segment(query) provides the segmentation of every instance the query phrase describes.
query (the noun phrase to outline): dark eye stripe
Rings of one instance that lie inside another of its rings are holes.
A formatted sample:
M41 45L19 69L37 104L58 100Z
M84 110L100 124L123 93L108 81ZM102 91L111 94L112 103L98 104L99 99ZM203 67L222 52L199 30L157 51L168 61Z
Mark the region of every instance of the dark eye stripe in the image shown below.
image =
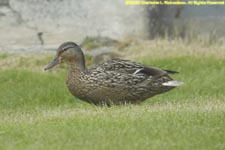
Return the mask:
M74 47L75 46L69 45L67 46L62 48L63 51L68 50L66 49Z
M61 54L68 49L73 47L75 46L69 45L65 47L64 47L60 50L58 54L60 55Z

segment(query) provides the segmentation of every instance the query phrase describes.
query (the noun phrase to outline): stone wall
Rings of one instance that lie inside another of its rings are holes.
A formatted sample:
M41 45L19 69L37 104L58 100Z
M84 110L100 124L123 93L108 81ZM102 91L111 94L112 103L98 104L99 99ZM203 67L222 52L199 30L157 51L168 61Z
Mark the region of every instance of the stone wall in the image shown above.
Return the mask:
M116 39L133 38L142 38L140 39L168 36L174 37L179 36L183 38L188 37L192 40L197 38L197 36L207 37L215 41L219 38L224 38L225 32L224 23L225 25L225 11L224 6L136 6L129 6L125 5L125 0L73 0L0 0L0 51L33 50L55 49L60 44L65 41L74 41L79 44L86 36L104 36Z
M142 6L126 6L123 0L90 0L86 1L82 0L19 0L1 0L0 3L0 49L5 50L19 49L20 50L35 49L50 48L55 47L65 41L75 41L79 43L87 36L107 36L112 38L121 39L128 37L140 37L142 38L147 36L146 32L147 28L146 20L147 19L145 8Z

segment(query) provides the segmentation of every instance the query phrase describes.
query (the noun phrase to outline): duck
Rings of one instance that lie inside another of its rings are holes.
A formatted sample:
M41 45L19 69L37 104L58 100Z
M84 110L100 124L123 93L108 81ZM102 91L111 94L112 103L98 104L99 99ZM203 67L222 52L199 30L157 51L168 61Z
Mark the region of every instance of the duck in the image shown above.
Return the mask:
M68 88L72 95L83 101L96 105L107 105L109 106L113 104L117 105L126 104L136 104L142 102L147 99L156 95L164 93L176 87L183 85L183 82L177 81L172 79L169 75L179 73L176 71L166 70L151 66L132 61L115 58L102 63L95 66L91 68L87 68L85 62L85 57L83 52L80 46L73 42L65 42L59 46L56 52L56 56L54 58L43 70L48 70L54 67L59 64L63 63L67 63L69 69L66 84Z

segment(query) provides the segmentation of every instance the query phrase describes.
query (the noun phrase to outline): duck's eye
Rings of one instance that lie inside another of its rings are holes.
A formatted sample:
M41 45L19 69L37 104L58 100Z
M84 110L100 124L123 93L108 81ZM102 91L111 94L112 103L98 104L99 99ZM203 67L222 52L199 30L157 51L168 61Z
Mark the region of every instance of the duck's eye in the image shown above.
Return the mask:
M59 55L60 55L67 50L68 50L68 48L64 48L60 50Z

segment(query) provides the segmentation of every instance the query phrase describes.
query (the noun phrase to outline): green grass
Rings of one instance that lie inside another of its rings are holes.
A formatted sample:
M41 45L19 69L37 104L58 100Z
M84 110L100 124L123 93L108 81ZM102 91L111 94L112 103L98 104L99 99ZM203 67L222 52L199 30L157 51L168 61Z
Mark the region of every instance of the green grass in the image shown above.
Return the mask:
M184 86L175 89L169 92L152 98L139 105L115 106L110 108L104 107L97 107L83 102L73 97L68 91L65 84L66 73L66 69L63 67L47 72L42 71L44 64L40 58L36 60L36 57L30 58L22 58L25 60L16 66L0 69L0 149L9 150L37 150L41 149L45 150L76 149L97 149L95 150L116 149L126 150L135 149L148 149L157 150L164 149L179 150L183 149L185 150L196 149L200 150L225 149L225 97L224 95L225 87L223 83L225 71L225 59L213 56L206 56L202 57L187 55L183 56L150 59L147 57L138 58L137 61L162 68L179 71L181 73L173 76L173 78L185 82ZM46 58L42 60L47 63Z
M224 126L225 122L224 117L224 106L207 104L203 106L184 105L170 104L172 105L165 104L155 105L133 106L129 106L106 108L87 107L83 108L76 108L60 107L48 110L40 108L37 110L26 112L23 111L14 113L10 112L11 113L2 112L1 117L1 142L0 149L15 149L19 150L30 149L54 149L58 150L63 149L141 149L187 149L185 150L194 149L203 150L224 149L224 145L225 131Z
M8 55L10 54L7 54L3 53L5 54L0 54L0 59L4 59L10 56Z

